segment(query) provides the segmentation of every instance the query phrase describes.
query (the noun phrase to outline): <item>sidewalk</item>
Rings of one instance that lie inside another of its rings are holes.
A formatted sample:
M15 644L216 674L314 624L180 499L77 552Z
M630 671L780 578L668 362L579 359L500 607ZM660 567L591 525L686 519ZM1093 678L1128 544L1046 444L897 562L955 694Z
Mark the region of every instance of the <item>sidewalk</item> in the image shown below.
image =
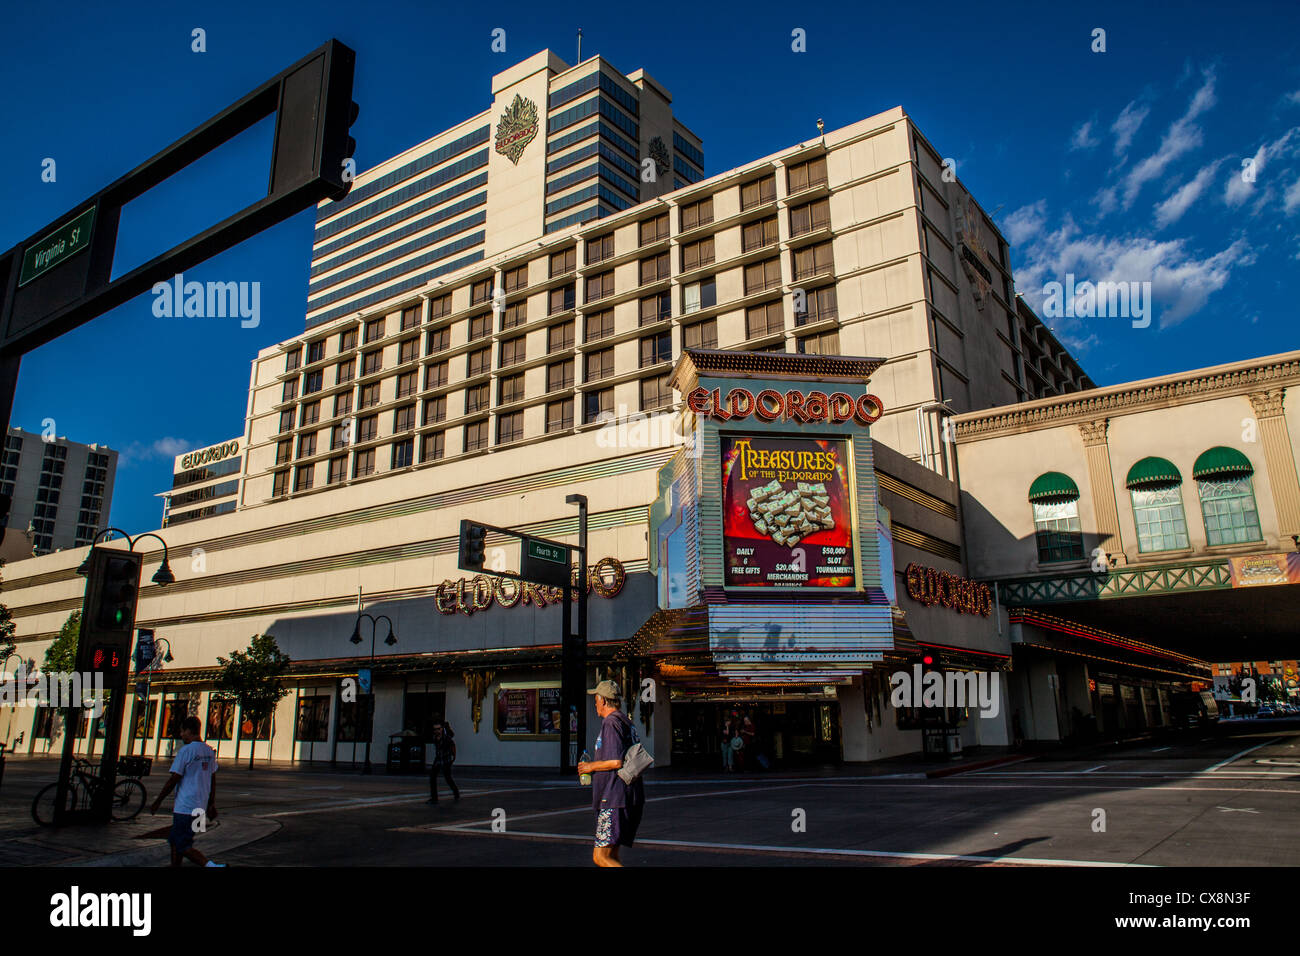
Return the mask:
M165 866L171 856L165 837L172 821L169 811L150 816L147 809L133 820L102 825L80 825L56 829L37 826L29 817L25 823L8 818L0 829L0 866L126 866L149 867ZM260 817L222 814L195 843L210 858L219 861L224 852L261 839L280 829L281 823Z

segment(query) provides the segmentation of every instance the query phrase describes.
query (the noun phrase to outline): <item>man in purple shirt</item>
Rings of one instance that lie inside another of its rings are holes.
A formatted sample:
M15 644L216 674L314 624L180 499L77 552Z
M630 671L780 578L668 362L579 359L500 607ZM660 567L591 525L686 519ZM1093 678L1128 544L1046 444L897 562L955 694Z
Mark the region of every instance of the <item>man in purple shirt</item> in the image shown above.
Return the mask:
M640 739L631 720L620 710L621 690L615 681L604 680L588 693L595 696L595 707L602 721L600 732L596 740L594 761L578 763L578 774L592 773L593 807L596 813L596 830L593 854L595 865L603 867L622 867L618 856L620 846L632 846L640 823L645 802L643 781L638 777L631 785L626 783L618 776L626 750Z

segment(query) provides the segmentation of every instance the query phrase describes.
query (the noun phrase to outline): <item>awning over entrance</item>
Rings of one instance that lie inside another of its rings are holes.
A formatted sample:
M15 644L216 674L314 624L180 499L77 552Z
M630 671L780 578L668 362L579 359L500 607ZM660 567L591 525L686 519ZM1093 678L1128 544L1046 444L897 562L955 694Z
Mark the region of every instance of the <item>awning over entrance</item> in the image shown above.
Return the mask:
M1217 446L1204 452L1196 459L1193 469L1193 477L1198 480L1211 477L1225 478L1246 476L1253 474L1253 467L1248 459L1238 450L1224 446Z
M1182 480L1181 474L1175 465L1166 459L1154 456L1150 456L1139 460L1132 466L1127 474L1125 484L1128 489L1151 489L1181 484Z
M1077 485L1069 476L1059 472L1045 472L1033 481L1030 487L1028 498L1029 502L1054 502L1075 500L1080 497Z

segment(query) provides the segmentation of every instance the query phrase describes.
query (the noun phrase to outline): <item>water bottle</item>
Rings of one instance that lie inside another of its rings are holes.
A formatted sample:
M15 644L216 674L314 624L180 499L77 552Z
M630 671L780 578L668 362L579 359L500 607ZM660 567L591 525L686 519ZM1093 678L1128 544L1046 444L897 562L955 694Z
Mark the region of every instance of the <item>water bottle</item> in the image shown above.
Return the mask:
M580 783L584 786L590 786L592 782L592 777L590 773L584 773L580 775ZM588 751L584 750L580 759L581 762L589 762L591 758Z

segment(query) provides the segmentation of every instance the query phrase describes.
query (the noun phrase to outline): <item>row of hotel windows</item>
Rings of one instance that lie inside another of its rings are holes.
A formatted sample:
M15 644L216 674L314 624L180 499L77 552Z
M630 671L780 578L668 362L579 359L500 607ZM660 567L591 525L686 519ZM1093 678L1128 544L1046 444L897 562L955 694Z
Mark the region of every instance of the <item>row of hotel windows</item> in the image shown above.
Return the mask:
M1207 451L1198 461L1194 474L1208 547L1261 542L1262 534L1251 478L1252 467L1241 453L1221 447ZM1173 465L1162 459L1145 459L1138 465L1156 461L1164 467L1145 469L1144 475L1131 472L1126 482L1131 498L1140 554L1189 549L1190 545L1182 493L1182 479ZM1040 563L1083 560L1084 550L1078 511L1078 492L1070 479L1049 472L1034 483L1051 485L1056 476L1056 487L1037 500L1031 487L1031 501ZM1203 460L1218 467L1202 469Z

